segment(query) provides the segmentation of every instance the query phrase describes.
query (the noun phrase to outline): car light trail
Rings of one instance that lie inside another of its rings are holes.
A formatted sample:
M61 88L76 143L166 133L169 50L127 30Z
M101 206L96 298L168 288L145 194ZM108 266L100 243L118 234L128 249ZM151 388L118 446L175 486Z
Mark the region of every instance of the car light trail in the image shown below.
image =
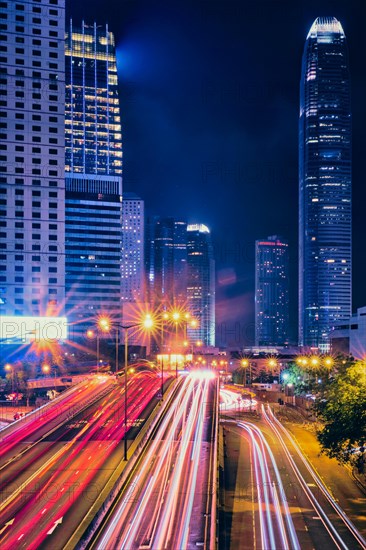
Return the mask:
M230 411L236 411L239 409L245 409L256 408L257 401L253 399L241 398L241 395L239 393L226 389L220 389L220 396L221 400L220 407L221 412Z
M261 543L261 548L274 548L284 550L300 550L300 546L289 509L282 482L274 456L261 430L256 426L250 422L227 420L226 422L235 424L243 430L250 444L253 458L255 480L257 493ZM274 477L270 472L270 466L274 473Z
M53 533L55 522L59 522L89 485L98 469L102 468L105 461L119 443L125 434L124 417L115 418L115 405L120 402L123 388L116 386L101 410L94 413L72 440L59 450L43 467L38 470L32 483L37 482L37 492L28 487L20 502L17 494L12 494L6 505L16 506L15 520L11 530L6 530L0 544L2 550L10 550L14 547L30 550L37 549ZM160 388L161 382L155 374L139 373L129 383L128 415L132 422L138 418L140 413ZM118 412L122 413L123 408L119 407ZM5 509L4 513L14 511ZM38 532L33 531L36 524ZM47 472L51 473L45 478ZM93 460L87 460L91 456Z
M289 452L282 436L281 432L288 438L302 462L320 490L337 514L361 548L366 549L366 542L364 538L337 503L333 498L302 453L298 446L289 432L274 415L269 405L267 412L262 404L262 414L267 423L276 434L290 462L291 466L314 508L318 511L320 518L337 547L347 549L347 544L343 540L333 524L329 519L326 513L312 493L300 472L292 456Z
M175 548L188 548L192 522L201 521L192 514L197 497L197 487L203 453L203 439L205 431L205 417L212 376L212 372L189 375L185 378L176 399L163 418L155 436L149 446L139 469L132 479L133 491L129 488L112 512L98 540L96 547L100 550L150 548L168 549ZM132 492L136 498L131 501Z

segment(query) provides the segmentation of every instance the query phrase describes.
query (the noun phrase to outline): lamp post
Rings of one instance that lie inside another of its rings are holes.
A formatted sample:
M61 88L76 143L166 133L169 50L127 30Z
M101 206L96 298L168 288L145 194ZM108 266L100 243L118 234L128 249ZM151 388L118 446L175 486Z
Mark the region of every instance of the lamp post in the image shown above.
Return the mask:
M99 325L104 331L108 332L112 326L116 328L116 374L118 371L118 355L119 333L119 328L124 329L125 338L124 340L125 350L124 379L124 425L125 429L124 438L124 460L127 461L128 450L127 446L128 412L128 385L128 333L129 329L142 326L146 329L151 329L153 326L153 320L149 314L148 314L142 322L127 325L123 325L119 323L109 321L108 319L104 318L99 321Z
M161 316L161 342L160 346L161 360L161 391L162 399L163 401L164 389L164 383L163 379L164 369L164 321L168 321L169 317L169 314L165 311L164 311Z
M243 369L244 367L244 389L246 386L246 374L247 368L249 365L249 361L246 359L242 359L241 361L241 365Z
M99 335L99 331L97 327L96 334L96 349L97 369L97 374L99 373L100 355L100 350ZM89 339L92 339L94 336L94 331L90 329L88 329L86 334Z
M45 374L50 374L50 375L52 379L52 369L50 365L46 363L42 365L42 372ZM56 392L56 369L53 370L54 376L54 389Z

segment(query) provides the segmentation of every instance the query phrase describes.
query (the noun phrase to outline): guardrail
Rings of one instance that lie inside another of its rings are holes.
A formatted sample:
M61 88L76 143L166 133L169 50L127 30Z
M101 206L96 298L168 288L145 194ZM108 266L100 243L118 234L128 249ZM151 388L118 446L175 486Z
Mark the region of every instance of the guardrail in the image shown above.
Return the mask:
M218 455L219 451L218 440L219 414L219 380L217 380L214 395L213 418L211 433L211 447L208 484L208 493L205 522L205 527L204 548L207 550L215 550L217 547L218 538L217 537L217 514L218 500L217 496L218 488L218 478L219 472Z
M68 417L64 420L69 420L78 414L102 397L108 394L110 390L109 384L103 386L97 396L93 400L78 406L62 403L68 395L75 390L75 388L87 382L89 380L85 380L73 386L52 400L37 408L23 416L19 419L4 427L0 431L0 441L7 437L12 433L16 432L20 427L26 423L33 421L34 417L39 418L43 418L46 423L47 421L47 415L50 408L58 407L59 411L56 420L66 412ZM57 422L54 429L58 428L60 422Z

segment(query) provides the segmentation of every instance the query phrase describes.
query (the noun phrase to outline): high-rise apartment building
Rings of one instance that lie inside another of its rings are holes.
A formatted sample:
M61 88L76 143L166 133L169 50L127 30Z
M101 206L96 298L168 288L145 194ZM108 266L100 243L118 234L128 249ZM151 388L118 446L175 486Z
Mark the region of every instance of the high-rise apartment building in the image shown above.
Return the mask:
M65 20L65 0L44 0L40 3L21 0L8 0L0 2L0 315L34 316L59 314L63 310L65 295L64 264L64 210L65 206L64 161L64 146L65 60L64 56Z
M200 340L206 345L215 346L215 266L210 231L204 224L188 224L187 229L187 297L188 309L198 321L199 325L197 329L192 329L188 328L188 335L190 339Z
M75 27L71 21L66 33L66 99L65 103L66 157L66 275L67 309L71 321L76 324L75 332L85 330L85 324L95 322L95 317L101 313L120 318L121 284L122 223L122 147L114 37L107 27L103 28L96 25Z
M121 298L122 304L126 302L142 302L144 299L144 283L145 283L144 270L144 201L139 197L133 193L124 193L122 204L122 246L121 283Z
M329 346L329 332L336 321L349 318L351 313L351 118L349 65L345 34L340 23L336 18L317 18L308 33L303 56L300 92L299 148L299 344L318 348L325 352Z
M288 343L289 321L289 261L288 242L276 236L270 236L266 240L256 240L255 262L255 346L281 346Z

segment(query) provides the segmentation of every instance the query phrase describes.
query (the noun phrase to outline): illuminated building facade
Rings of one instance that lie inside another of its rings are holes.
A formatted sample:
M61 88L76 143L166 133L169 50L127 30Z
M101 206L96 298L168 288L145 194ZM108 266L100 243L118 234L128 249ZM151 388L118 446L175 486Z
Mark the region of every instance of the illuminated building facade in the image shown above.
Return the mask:
M173 237L173 255L174 277L174 299L176 304L179 305L185 306L187 299L187 223L184 221L174 220Z
M122 303L127 302L141 302L144 297L144 201L133 193L124 193L122 204L122 252L121 275L121 297Z
M64 113L65 93L64 46L65 24L65 1L44 0L42 4L23 0L1 2L0 45L0 94L1 98L0 131L0 316L28 316L57 315L62 311L65 295L64 262Z
M339 321L335 324L331 333L330 332L331 352L335 355L339 354L348 355L352 355L355 359L364 361L366 356L366 307L358 308L357 313L352 315L352 317L346 320Z
M303 56L300 92L299 146L299 339L301 345L317 347L322 351L327 351L329 344L329 331L335 322L349 318L351 314L351 128L350 81L346 40L341 24L334 18L317 18L312 26L307 37Z
M75 27L71 21L66 33L65 60L66 82L65 117L65 151L66 172L111 175L122 175L122 141L114 35L108 30L108 26L103 28L96 25L88 26L82 23L81 27Z
M94 322L98 314L107 313L120 320L122 231L122 146L114 37L107 27L103 28L96 25L75 27L71 21L66 33L65 67L66 75L65 123L66 200L66 283L68 316L74 325L74 333L85 332L86 325Z
M192 329L188 328L188 338L202 341L207 346L215 346L215 265L210 231L204 224L189 224L187 227L187 297L188 309L197 320L198 318L199 325L197 329Z
M66 282L67 300L66 307L69 318L74 325L74 333L85 332L85 324L93 323L96 315L107 312L117 318L120 312L121 266L121 203L122 199L121 178L117 176L74 174L66 174L66 218L65 231L66 253Z
M255 346L281 346L288 343L289 316L289 258L288 243L276 236L271 236L264 240L256 240L255 254Z
M145 259L147 282L147 287L148 299L151 304L156 303L163 303L168 307L172 305L184 305L187 297L187 223L173 218L163 218L156 216L148 218L146 225L146 238Z

